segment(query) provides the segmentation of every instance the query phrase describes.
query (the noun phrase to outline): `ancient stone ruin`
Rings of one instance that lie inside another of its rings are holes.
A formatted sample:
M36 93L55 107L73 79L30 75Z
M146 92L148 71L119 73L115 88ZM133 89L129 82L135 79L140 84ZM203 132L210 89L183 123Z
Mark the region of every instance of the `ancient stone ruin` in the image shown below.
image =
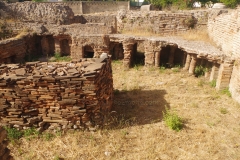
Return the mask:
M240 9L232 11L225 10L204 10L171 12L157 11L129 11L129 2L111 2L111 9L107 10L108 2L79 2L43 3L23 2L10 4L0 3L0 12L2 17L11 18L15 20L7 24L8 29L21 34L17 36L0 41L0 60L1 64L0 69L0 102L2 106L0 112L2 123L21 128L35 126L43 129L50 124L63 128L77 128L86 127L90 129L103 124L106 113L112 108L112 84L111 59L121 59L126 70L133 66L137 58L146 66L164 66L171 67L178 65L190 74L194 74L195 67L200 65L208 69L204 74L209 81L216 80L216 89L220 90L228 87L232 93L234 99L240 102L239 77L239 63L240 37ZM209 36L217 43L217 48L205 42L185 40L179 37L167 36L181 33L195 27L199 28L204 27L208 28ZM40 62L25 62L39 56L48 57L58 52L61 56L70 55L73 61L66 63ZM134 36L120 33L125 31L138 32L150 32L159 36ZM102 59L98 57L103 53L107 53L111 58ZM99 14L84 14L93 13L97 6ZM138 51L143 53L139 58ZM119 12L111 12L115 9Z
M87 127L87 128L91 129L95 126L102 126L104 120L104 116L110 111L112 104L112 92L113 90L111 64L109 59L103 59L82 59L78 62L72 63L54 62L50 63L44 62L29 62L24 65L16 64L11 64L1 65L1 78L0 82L1 96L0 100L1 106L0 115L1 113L1 123L6 125L11 124L18 128L33 126L42 130L47 128L49 123L58 123L58 127L61 129L74 128L74 129Z

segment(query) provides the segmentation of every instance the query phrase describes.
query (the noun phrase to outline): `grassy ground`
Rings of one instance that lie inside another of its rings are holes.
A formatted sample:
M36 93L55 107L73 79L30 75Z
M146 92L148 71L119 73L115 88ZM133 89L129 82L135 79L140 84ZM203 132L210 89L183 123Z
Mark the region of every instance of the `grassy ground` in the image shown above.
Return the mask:
M121 63L118 61L113 63L113 72L115 95L114 106L112 116L112 127L94 132L93 133L80 131L56 136L52 140L45 138L35 138L31 140L22 137L18 143L10 144L11 151L16 160L34 159L54 160L65 159L69 160L94 159L125 159L127 160L134 159L174 160L172 159L193 160L217 159L222 160L235 160L240 159L240 124L239 120L240 116L240 106L235 102L226 94L216 92L214 88L210 86L209 82L203 78L195 78L180 70L162 69L158 69L151 67L135 67L127 71L123 71ZM183 129L178 132L172 130L167 127L162 119L165 106L176 113L183 119L184 123Z

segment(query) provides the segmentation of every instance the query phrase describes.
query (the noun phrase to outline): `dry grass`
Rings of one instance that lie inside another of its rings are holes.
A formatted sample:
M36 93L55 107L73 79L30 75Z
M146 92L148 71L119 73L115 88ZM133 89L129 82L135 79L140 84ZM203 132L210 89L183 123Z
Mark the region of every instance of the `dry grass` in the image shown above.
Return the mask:
M47 141L41 138L39 139L28 140L24 138L20 139L20 144L10 144L12 154L16 160L35 159L45 160L62 159L70 160L93 159L124 159L128 160L133 159L156 159L171 160L175 159L190 160L206 159L233 160L240 159L240 125L239 121L240 117L240 106L226 95L217 92L210 86L208 81L190 76L184 72L175 72L169 70L140 67L138 69L133 68L128 71L123 71L121 63L114 62L113 65L114 88L119 90L115 90L114 111L116 111L116 115L114 119L114 127L109 129L104 129L93 133L80 131L79 132L69 133L55 137L52 141ZM174 111L184 120L184 128L179 132L174 131L167 128L162 120L162 112L166 106ZM221 113L222 108L226 108L228 113L224 114ZM200 81L202 85L198 85Z
M208 32L206 27L203 27L195 29L191 29L187 31L183 32L176 33L167 33L166 35L162 34L158 34L154 33L151 29L142 27L138 27L130 30L124 30L120 33L122 34L138 36L149 37L153 36L155 37L172 36L176 36L182 38L186 40L195 41L203 41L212 45L216 47L216 45L210 37L209 38Z
M197 29L191 29L186 32L181 33L178 35L184 39L192 41L202 41L212 44L210 45L216 46L216 45L213 41L209 36L208 33L207 28L201 28Z
M140 27L135 27L131 29L127 30L122 30L121 33L122 34L130 35L139 36L147 37L152 36L162 36L164 35L154 33L151 28L142 27L138 26Z

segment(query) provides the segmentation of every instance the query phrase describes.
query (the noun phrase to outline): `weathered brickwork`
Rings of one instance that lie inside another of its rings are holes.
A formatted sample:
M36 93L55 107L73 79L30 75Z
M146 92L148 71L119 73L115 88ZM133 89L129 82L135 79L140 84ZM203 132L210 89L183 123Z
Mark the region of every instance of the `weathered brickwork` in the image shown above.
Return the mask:
M22 127L30 127L34 126L38 128L43 129L51 123L56 123L63 129L74 129L87 127L89 128L97 125L102 126L104 121L104 116L111 109L112 105L113 84L112 79L111 61L108 59L81 59L80 61L72 63L62 63L54 62L50 63L30 62L25 65L13 64L6 65L2 64L0 67L1 76L0 81L0 105L1 124L13 126L22 129Z
M231 91L232 97L240 103L240 89L239 91L240 85L239 87L240 75L239 61L240 55L240 29L239 31L240 25L240 8L236 9L238 10L229 11L213 10L210 17L209 16L208 25L208 31L209 35L224 52L225 54L233 59L235 59L235 61L234 65L226 65L222 64L219 74L223 74L221 78L225 78L225 80L223 80L224 85L223 86L219 88L217 83L217 88L222 89L227 88ZM223 73L221 70L223 67L227 67ZM230 84L229 82L228 84L229 80L230 78Z
M188 30L193 27L206 25L207 23L208 12L206 11L202 11L182 12L178 12L174 13L161 11L143 11L139 12L133 11L127 11L123 10L119 12L118 13L117 17L118 23L118 30L120 31L124 30L125 31L132 31L137 32L135 31L144 32L151 32L157 34L166 34L182 32Z
M240 25L240 9L236 10L230 11L226 13L226 11L216 10L211 11L213 12L218 12L216 13L212 13L212 15L214 15L209 17L208 26L208 31L209 35L216 43L225 53L226 55L231 56L235 58L240 58L239 49L240 51L240 33L239 29Z
M62 4L54 3L39 3L27 2L13 3L5 5L5 4L1 2L0 7L2 9L6 11L14 18L29 22L37 22L50 23L57 24L55 23L62 24L69 24L70 20L74 18L74 14L71 9L67 6Z

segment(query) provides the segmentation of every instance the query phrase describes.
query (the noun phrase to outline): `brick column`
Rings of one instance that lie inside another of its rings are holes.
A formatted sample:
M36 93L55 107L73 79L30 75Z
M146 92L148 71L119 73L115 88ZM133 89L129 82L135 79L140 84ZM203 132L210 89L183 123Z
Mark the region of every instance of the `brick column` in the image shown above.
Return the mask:
M211 70L210 78L209 81L212 81L217 79L218 75L219 68L219 64L215 63L214 62Z
M233 64L232 64L228 62L225 62L220 65L219 73L217 78L216 87L217 90L222 90L220 89L228 88L229 86L229 84L233 68Z
M145 46L144 44L145 48L145 66L153 66L155 65L155 61L156 57L155 59L154 46L155 42L153 41L147 40L149 41L145 41Z
M60 40L59 39L55 37L54 39L55 53L60 53L61 52L60 45Z
M209 70L205 71L205 75L204 76L205 78L209 78L211 72L212 71ZM205 66L207 69L211 68L211 62L207 61L205 65Z
M189 70L191 59L191 55L187 53L186 58L185 64L183 70L187 70L185 71Z
M170 49L170 53L168 61L170 67L173 67L174 65L173 61L174 63L174 58L176 47L177 46L171 46Z
M196 68L197 59L197 55L191 55L191 60L189 68L189 74L194 74L195 66Z
M155 67L160 67L160 51L155 51Z
M123 43L124 55L123 64L125 69L129 68L131 64L132 60L133 46L135 42L133 38L128 38L124 40Z

